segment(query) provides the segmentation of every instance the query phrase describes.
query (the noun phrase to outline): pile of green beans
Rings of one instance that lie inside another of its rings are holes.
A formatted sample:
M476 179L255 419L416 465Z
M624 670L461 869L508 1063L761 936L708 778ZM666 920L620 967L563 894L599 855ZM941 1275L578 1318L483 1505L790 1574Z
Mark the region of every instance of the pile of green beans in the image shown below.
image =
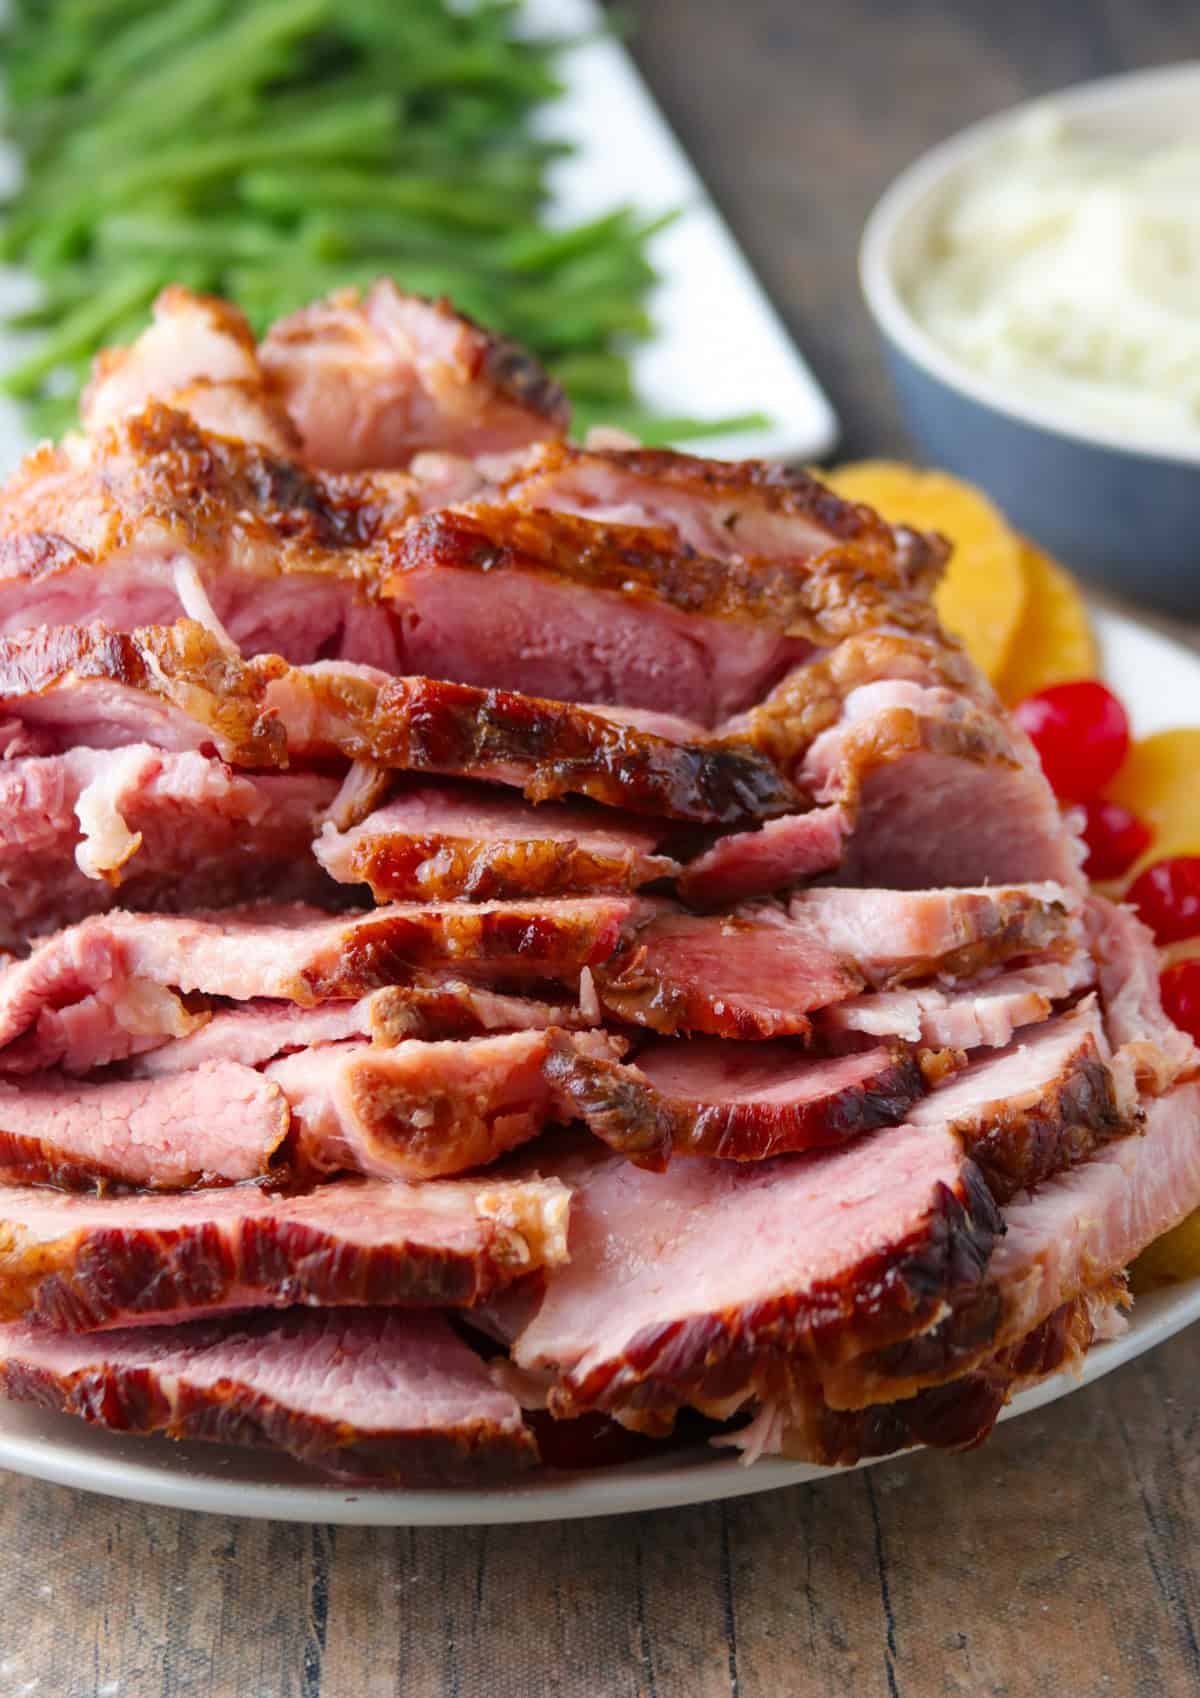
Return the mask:
M629 349L655 332L647 301L656 276L646 248L655 227L626 207L566 229L545 223L548 169L566 149L542 134L534 116L561 91L557 67L568 42L529 39L520 31L520 0L479 0L465 7L442 0L12 0L0 40L6 95L2 128L25 162L23 179L0 209L0 260L30 272L40 286L36 302L7 322L30 333L28 353L1 383L27 406L35 429L53 435L71 422L96 349L136 337L156 293L171 280L229 297L243 307L256 328L335 288L389 274L405 289L449 298L464 311L533 348L571 394L578 432L597 422L619 424L649 442L676 441L763 421L656 417L640 405L631 380Z

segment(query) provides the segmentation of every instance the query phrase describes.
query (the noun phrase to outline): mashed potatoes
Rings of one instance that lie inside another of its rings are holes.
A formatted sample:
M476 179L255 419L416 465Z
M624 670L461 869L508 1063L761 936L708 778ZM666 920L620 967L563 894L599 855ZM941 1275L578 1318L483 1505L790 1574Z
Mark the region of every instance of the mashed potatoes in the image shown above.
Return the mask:
M1166 147L1081 139L1069 133L1052 109L1043 109L961 179L931 229L927 263L908 290L910 308L929 332L970 366L1073 422L1143 441L1200 443L1200 122L1195 140Z

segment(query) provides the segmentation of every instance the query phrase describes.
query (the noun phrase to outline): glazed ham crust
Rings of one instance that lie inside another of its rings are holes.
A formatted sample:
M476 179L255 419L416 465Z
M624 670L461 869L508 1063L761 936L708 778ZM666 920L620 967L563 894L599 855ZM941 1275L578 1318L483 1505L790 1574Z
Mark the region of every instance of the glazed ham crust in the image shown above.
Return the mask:
M0 1386L10 1398L72 1413L116 1431L271 1447L344 1482L441 1486L491 1483L537 1462L537 1447L514 1399L493 1386L485 1364L462 1342L442 1315L370 1310L307 1311L92 1334L65 1334L26 1324L0 1327Z
M485 1180L412 1185L386 1180L339 1180L295 1196L274 1196L250 1185L190 1193L96 1198L16 1186L0 1192L0 1319L25 1319L72 1331L185 1319L197 1314L261 1308L385 1305L428 1307L476 1304L523 1274L563 1258L569 1193L557 1180L507 1183Z

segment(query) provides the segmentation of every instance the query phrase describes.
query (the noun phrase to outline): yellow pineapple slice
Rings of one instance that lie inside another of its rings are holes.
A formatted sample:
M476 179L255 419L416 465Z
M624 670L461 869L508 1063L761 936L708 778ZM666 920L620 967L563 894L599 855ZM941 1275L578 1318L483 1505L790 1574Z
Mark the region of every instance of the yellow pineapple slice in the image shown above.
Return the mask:
M1013 638L1004 667L996 680L998 692L1008 705L1049 686L1098 676L1099 656L1083 596L1068 571L1027 540L1022 542L1022 556L1028 593L1024 611Z

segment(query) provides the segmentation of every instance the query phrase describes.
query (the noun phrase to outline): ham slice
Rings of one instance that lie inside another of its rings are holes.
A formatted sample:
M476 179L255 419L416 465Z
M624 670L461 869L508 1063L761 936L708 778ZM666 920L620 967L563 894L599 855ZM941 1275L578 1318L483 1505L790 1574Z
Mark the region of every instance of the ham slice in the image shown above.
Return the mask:
M849 692L839 722L814 739L798 769L801 780L821 802L842 804L854 820L837 875L845 884L882 883L901 888L1050 879L1082 891L1081 849L1065 825L1032 747L1010 720L954 691L903 681L880 681Z
M624 1044L602 1032L572 1034L532 1030L455 1042L405 1041L391 1048L352 1042L309 1047L272 1062L265 1071L292 1106L296 1162L313 1176L342 1171L416 1180L449 1175L484 1166L538 1134L557 1114L557 1097L544 1069L552 1043L595 1059L619 1056Z
M615 1016L668 1033L697 1033L734 1038L765 1038L809 1032L812 1013L854 996L868 985L889 985L941 973L972 973L995 961L1041 950L1068 933L1077 921L1077 905L1056 885L1034 885L992 889L913 892L901 891L814 889L795 894L787 907L749 907L732 917L700 916L665 910L623 940L615 955L594 969L601 1003Z
M992 1257L984 1284L971 1298L953 1303L947 1316L924 1336L853 1360L823 1379L826 1398L835 1407L854 1408L901 1397L971 1371L978 1363L1031 1332L1060 1306L1123 1270L1143 1248L1200 1206L1200 1082L1180 1083L1146 1105L1145 1133L1111 1141L1078 1167L1048 1179L1031 1195L1019 1196L1004 1209L1005 1232Z
M821 938L831 950L857 962L866 981L878 987L939 974L967 976L997 962L1069 944L1078 928L1080 905L1076 895L1051 882L966 889L809 889L793 894L786 909L791 923Z
M116 1431L271 1447L344 1482L413 1485L482 1484L536 1463L537 1448L513 1397L493 1386L484 1363L462 1342L442 1315L371 1310L301 1312L80 1335L21 1323L0 1327L0 1389L8 1398L70 1413Z
M253 1179L268 1174L289 1131L288 1103L278 1088L251 1069L228 1061L209 1064L193 1072L157 1081L105 1081L84 1085L51 1075L39 1075L0 1091L0 1176L13 1183L37 1182L81 1190L112 1183L167 1190Z
M448 450L465 455L500 453L565 433L569 413L563 393L526 350L477 326L446 303L403 294L385 277L363 295L349 288L274 323L259 349L262 365L300 432L306 458L314 464L337 469L406 465L419 450Z
M1187 1033L1176 1027L1163 1010L1159 981L1159 957L1152 935L1133 910L1093 895L1086 904L1085 923L1088 942L1096 962L1107 1035L1114 1052L1113 1066L1124 1096L1130 1100L1140 1091L1157 1094L1200 1067L1200 1051Z
M153 304L151 326L130 346L105 349L95 359L92 378L81 398L81 418L88 433L98 433L157 400L187 411L199 424L226 436L256 442L280 455L295 455L300 440L285 410L269 390L258 357L253 333L243 314L230 303L174 285L162 291Z
M563 1260L570 1191L557 1179L509 1182L481 1179L413 1184L375 1180L341 1180L296 1196L273 1196L249 1185L171 1195L91 1197L19 1186L0 1192L0 1319L27 1319L76 1331L185 1319L206 1312L293 1306L434 1306L477 1303L525 1273Z
M950 1127L963 1141L998 1200L1003 1201L1090 1157L1100 1146L1137 1128L1138 1113L1123 1110L1106 1057L1108 1049L1094 995L1073 1011L1036 1026L1007 1047L982 1056L938 1086L909 1112L912 1124L930 1128Z
M117 913L91 918L44 941L25 959L0 967L0 1052L23 1034L60 1022L70 1010L98 995L110 1005L108 1061L153 1045L138 1041L119 1047L130 986L144 1005L147 991L197 992L237 1000L280 999L311 1007L324 1001L350 999L420 974L422 969L456 966L501 977L578 979L582 968L611 954L626 926L656 911L630 898L606 897L534 904L396 906L334 918L302 905L264 906L186 917ZM150 1036L180 1036L176 1001L158 998L153 1003ZM74 1072L69 1031L55 1054L47 1042L38 1043L39 1066L57 1061ZM96 1036L89 1028L86 1055L95 1055Z
M646 821L612 812L552 804L533 807L511 796L477 787L449 784L417 786L400 793L346 831L328 821L314 847L317 860L338 883L368 885L376 901L415 899L496 899L583 894L593 891L624 891L673 874L678 864L655 851L663 830Z
M800 1364L840 1360L871 1340L907 1339L934 1324L947 1305L977 1292L1000 1223L994 1205L955 1138L906 1126L882 1130L839 1150L746 1164L697 1159L672 1163L666 1173L650 1173L595 1145L565 1145L553 1168L574 1190L568 1262L549 1274L541 1301L517 1335L512 1353L517 1367L551 1377L550 1408L561 1416L599 1408L666 1421L682 1404L745 1393Z
M142 910L181 910L195 905L245 901L270 894L279 899L313 899L337 894L307 851L315 825L336 794L336 779L319 773L236 773L221 761L193 752L170 754L138 742L119 751L73 748L62 754L0 761L0 945L17 948L31 936L119 905Z
M901 1120L925 1088L919 1066L905 1049L884 1047L840 1057L816 1058L787 1042L739 1043L708 1039L660 1040L647 1046L628 1064L552 1033L546 1073L559 1094L564 1118L578 1118L614 1149L643 1166L662 1170L673 1153L754 1162L789 1152L842 1144L866 1131Z
M8 636L37 626L58 627L100 619L120 631L168 624L184 613L211 627L214 636L236 654L279 653L298 664L326 656L398 670L393 616L373 595L375 541L443 493L404 473L335 477L306 470L264 443L211 432L197 420L199 394L211 407L217 392L195 388L171 407L155 402L88 438L69 438L60 449L45 444L23 462L0 496L0 632ZM225 386L217 403L245 401Z
M923 985L892 991L868 993L830 1008L821 1015L820 1027L832 1032L854 1032L881 1038L893 1037L935 1048L970 1049L1005 1046L1016 1031L1048 1018L1055 1003L1094 982L1094 967L1082 948L1065 961L1051 960L1008 971L991 970L977 980L953 986Z
M797 807L800 797L769 760L744 741L712 739L699 727L674 719L664 726L661 715L583 707L570 703L418 677L388 679L335 664L274 670L261 693L265 707L287 730L288 749L299 759L359 759L395 770L481 779L523 790L528 800L541 803L574 794L640 814L723 826L771 817Z
M575 794L638 813L722 825L769 818L796 808L801 799L767 757L742 740L710 738L701 728L653 714L645 725L635 710L600 711L567 703L421 678L391 678L380 669L338 661L293 668L276 654L241 663L220 636L191 619L121 634L100 625L40 629L0 640L0 711L44 743L44 754L77 746L115 749L139 741L167 750L201 750L240 766L269 769L295 762L360 761L395 770L479 778L521 789L536 803Z
M460 1039L484 1036L492 1032L537 1031L552 1027L579 1027L589 1023L578 1005L507 995L459 979L431 977L427 983L385 987L356 1000L331 1000L311 1007L259 998L200 1017L199 1028L177 1037L166 1036L125 1063L125 1074L149 1078L190 1071L210 1061L231 1060L254 1068L294 1051L353 1038L369 1038L377 1045L395 1045L410 1039Z
M755 831L728 833L688 863L679 881L679 893L688 904L701 908L729 907L748 899L779 891L838 867L850 822L846 812L837 804L771 820Z
M508 499L533 511L573 513L606 523L672 528L689 548L736 566L747 556L783 560L817 571L832 558L851 552L859 573L923 598L936 580L948 552L943 539L885 525L869 508L842 500L808 474L777 464L707 460L684 454L638 448L588 451L553 442L540 445L510 473L505 486ZM881 623L876 603L872 623Z
M480 503L429 514L396 534L383 593L397 614L406 671L540 696L676 713L710 727L751 704L810 652L812 586L807 574L785 561L740 561L738 568L685 547L672 531L603 524L550 512L530 514L510 505ZM486 627L476 617L481 592L488 598Z
M718 1446L737 1447L747 1462L773 1453L826 1466L851 1466L867 1458L888 1455L917 1444L958 1451L976 1446L988 1436L999 1414L1014 1395L1065 1368L1077 1368L1091 1344L1118 1336L1128 1326L1123 1311L1129 1300L1122 1278L1060 1306L1027 1336L994 1355L969 1374L906 1398L853 1411L831 1409L814 1386L795 1385L785 1402L764 1404L748 1426L712 1440Z

